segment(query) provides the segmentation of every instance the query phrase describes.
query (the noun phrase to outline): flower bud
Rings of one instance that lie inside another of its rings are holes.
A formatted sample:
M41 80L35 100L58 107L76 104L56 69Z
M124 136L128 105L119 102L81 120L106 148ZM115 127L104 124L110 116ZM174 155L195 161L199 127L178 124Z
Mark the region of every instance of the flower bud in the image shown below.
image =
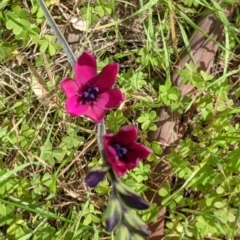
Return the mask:
M118 228L117 232L116 230L115 240L129 240L131 239L129 230L125 225L121 224Z
M104 218L106 222L106 230L109 232L111 232L114 228L118 222L121 215L121 207L119 202L118 199L114 198L112 198L108 204L107 208L104 215Z
M145 240L145 238L135 233L131 234L131 240Z
M140 235L147 236L151 235L150 234L150 232L146 223L137 215L134 212L130 211L126 211L124 214L124 219L127 224L128 225L135 231Z
M149 208L149 203L144 200L141 196L137 194L126 185L122 182L121 181L117 181L115 184L115 186L117 190L118 194L123 202L123 203L132 208L140 210L144 210Z
M97 186L98 184L98 183L102 181L106 173L109 168L108 166L101 166L93 168L90 172L85 178L85 182L89 187L93 187L92 188Z

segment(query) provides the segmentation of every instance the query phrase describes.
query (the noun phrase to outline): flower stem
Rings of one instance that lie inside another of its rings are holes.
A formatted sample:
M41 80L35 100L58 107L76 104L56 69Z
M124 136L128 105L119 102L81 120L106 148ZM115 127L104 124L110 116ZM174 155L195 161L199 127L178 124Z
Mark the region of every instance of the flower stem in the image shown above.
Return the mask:
M44 15L48 22L50 26L54 32L64 51L65 52L72 67L73 67L76 60L76 58L71 49L69 45L61 32L55 22L50 13L48 9L43 1L44 0L37 0L38 3L44 14Z
M102 155L104 155L103 152L104 147L103 146L103 137L106 133L106 128L104 122L104 120L102 120L101 123L98 124L98 126L97 130L98 134L97 138L99 150Z
M44 14L44 15L48 22L50 26L54 32L64 51L65 52L72 67L74 67L74 63L76 62L76 58L71 49L69 45L61 32L58 27L51 15L43 0L37 0L38 3ZM105 153L104 155L103 137L106 133L106 129L105 124L103 119L102 122L98 124L97 132L98 134L98 140L97 138L98 143L98 147L101 154L105 162L107 163ZM109 172L110 177L112 181L116 180L116 177L112 169L110 169Z

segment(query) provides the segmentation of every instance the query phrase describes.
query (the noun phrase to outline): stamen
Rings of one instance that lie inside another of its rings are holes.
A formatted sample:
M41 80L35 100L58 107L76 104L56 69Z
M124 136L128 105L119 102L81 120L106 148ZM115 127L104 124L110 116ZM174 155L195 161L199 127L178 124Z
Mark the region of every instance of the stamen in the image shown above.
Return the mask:
M95 92L99 92L99 88L95 86L93 89Z
M95 97L95 95L94 94L90 94L89 97L90 99L94 99Z
M89 92L85 91L87 92L83 92L85 93L83 94L86 99L89 95Z
M93 104L96 102L96 98L98 97L99 88L96 86L88 86L88 88L83 92L83 96L80 100L80 104L84 104L88 103Z
M117 154L120 159L123 159L127 153L128 150L124 147L120 146L122 145L117 144L113 144L112 146L116 151Z

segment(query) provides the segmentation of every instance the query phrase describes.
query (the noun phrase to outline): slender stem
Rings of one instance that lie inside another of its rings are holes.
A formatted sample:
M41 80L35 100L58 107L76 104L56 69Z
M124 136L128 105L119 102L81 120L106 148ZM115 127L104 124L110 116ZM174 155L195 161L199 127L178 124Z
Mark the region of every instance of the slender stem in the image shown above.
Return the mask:
M73 68L76 58L71 49L69 45L61 32L55 22L50 13L48 9L43 1L44 0L37 0L38 3L43 12L46 19L47 19L48 23L54 32L67 56L70 63Z
M103 134L104 136L106 134L106 130L104 122L104 120L102 120L101 123L98 124L97 133L98 131L98 139L97 137L98 145L100 153L102 153L104 148L103 143Z
M108 173L110 177L112 184L114 184L118 179L115 174L113 170L110 168L108 171Z
M55 22L50 13L43 0L37 0L37 1L43 12L50 26L54 32L67 56L70 63L73 68L76 58L71 49L69 45L61 32ZM103 137L106 133L106 129L105 124L103 119L102 122L98 124L97 132L98 134L98 144L99 150L105 162L107 162L105 154L104 155ZM112 181L113 180L116 178L112 170L110 170L109 173L111 177Z

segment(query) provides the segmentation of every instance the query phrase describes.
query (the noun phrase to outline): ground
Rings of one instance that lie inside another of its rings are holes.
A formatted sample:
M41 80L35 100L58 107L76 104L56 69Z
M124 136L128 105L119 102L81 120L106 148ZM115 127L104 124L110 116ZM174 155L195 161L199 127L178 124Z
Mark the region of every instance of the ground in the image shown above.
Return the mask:
M157 219L157 213L165 207L163 226L165 239L233 239L238 236L239 206L239 102L239 3L228 1L219 2L193 1L160 1L156 0L140 1L97 1L51 1L45 3L77 58L85 49L97 57L99 72L104 65L118 61L120 68L116 85L125 94L125 101L117 110L109 111L106 117L107 131L116 133L123 125L134 125L138 128L139 140L153 150L153 154L122 179L146 199L153 193L162 198L151 204L150 210L139 213L144 221L150 224ZM0 49L0 89L0 138L1 142L0 157L0 233L0 239L96 239L116 239L105 231L102 216L108 202L111 185L108 177L95 189L88 188L84 182L84 178L91 168L102 162L97 146L96 125L84 117L72 118L66 112L64 106L65 97L59 85L60 80L69 76L73 77L73 71L65 53L54 35L36 1L18 1L4 0L0 5L1 12L0 17L1 30ZM206 53L192 45L193 36L202 29L207 35L211 57L206 57ZM212 29L219 29L214 36L198 23L201 19L211 14L219 21ZM195 58L195 50L199 55L199 61L195 61L195 67L190 61L182 61L183 57ZM169 166L167 173L155 169L159 162ZM161 133L167 121L171 125L166 128L168 135ZM187 83L191 87L191 91L182 92ZM154 173L161 176L161 183L155 179ZM204 68L199 68L205 60L210 60ZM163 111L167 112L166 119Z

